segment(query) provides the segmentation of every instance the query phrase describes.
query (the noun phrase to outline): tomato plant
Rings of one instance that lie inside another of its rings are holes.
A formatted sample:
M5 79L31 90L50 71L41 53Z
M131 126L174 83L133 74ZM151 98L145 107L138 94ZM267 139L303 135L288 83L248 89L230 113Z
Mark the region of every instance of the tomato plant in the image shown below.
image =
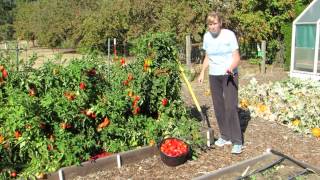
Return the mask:
M2 169L1 175L9 176L13 168L19 177L34 177L40 174L45 174L55 171L61 167L73 165L88 160L93 157L99 157L106 156L103 152L114 153L125 151L154 143L165 137L172 136L188 139L188 144L195 145L202 144L199 131L200 124L189 116L180 95L181 82L177 65L177 52L174 40L171 35L165 33L145 36L135 42L136 50L136 59L130 62L124 58L110 65L102 58L94 54L85 56L81 59L75 59L63 65L54 61L50 60L37 69L28 64L20 64L20 72L12 68L9 59L0 58L0 70L5 69L8 73L1 74L0 89L0 152L1 158L0 169Z

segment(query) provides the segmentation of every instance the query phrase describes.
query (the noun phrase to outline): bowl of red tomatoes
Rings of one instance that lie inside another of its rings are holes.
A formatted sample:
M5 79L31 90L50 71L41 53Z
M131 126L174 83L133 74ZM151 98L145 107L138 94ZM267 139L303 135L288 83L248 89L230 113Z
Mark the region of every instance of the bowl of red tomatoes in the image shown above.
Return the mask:
M190 157L191 149L190 151L190 146L182 140L181 140L177 138L168 138L164 139L159 143L160 155L162 162L169 166L177 166L182 164L186 162Z

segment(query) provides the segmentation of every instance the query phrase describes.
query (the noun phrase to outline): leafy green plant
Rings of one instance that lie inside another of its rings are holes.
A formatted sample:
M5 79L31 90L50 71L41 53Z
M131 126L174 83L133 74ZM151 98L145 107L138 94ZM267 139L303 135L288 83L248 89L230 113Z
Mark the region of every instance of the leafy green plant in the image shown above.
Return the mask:
M313 98L319 96L319 92L318 89L320 86L319 82L308 80L295 79L293 78L284 81L266 84L260 84L254 79L251 80L249 85L241 89L240 90L240 107L248 109L252 117L258 117L281 123L299 132L307 134L311 134L311 130L314 128L320 127L319 108L320 100Z
M177 66L177 59L175 43L172 35L164 33L145 36L136 42L141 51L137 55L137 59L130 63L124 58L115 59L112 65L106 64L104 60L95 54L86 56L81 59L75 59L65 64L57 63L53 58L37 69L33 69L31 64L20 64L20 71L15 70L6 59L0 59L0 65L7 71L7 75L1 73L0 96L0 151L1 159L0 163L1 175L9 178L12 172L16 172L18 177L33 177L41 174L55 171L60 167L78 164L103 151L110 153L115 153L157 143L163 138L173 136L186 140L195 149L203 143L199 132L200 126L199 122L191 118L181 99L180 89L181 83Z

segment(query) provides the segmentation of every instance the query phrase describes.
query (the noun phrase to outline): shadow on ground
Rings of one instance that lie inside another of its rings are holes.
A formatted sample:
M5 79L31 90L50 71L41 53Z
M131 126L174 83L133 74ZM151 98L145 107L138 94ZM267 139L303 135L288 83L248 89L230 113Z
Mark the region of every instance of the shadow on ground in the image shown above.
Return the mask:
M245 142L244 140L244 136L243 136L248 126L249 122L251 119L251 115L249 110L241 109L243 108L238 108L238 113L240 122L241 132L242 130L242 135L243 143Z
M191 117L195 118L196 119L200 122L201 122L206 126L211 127L211 125L209 121L208 114L208 110L211 108L208 106L204 105L199 108L201 108L201 112L199 112L197 108L194 106L190 107L189 109Z

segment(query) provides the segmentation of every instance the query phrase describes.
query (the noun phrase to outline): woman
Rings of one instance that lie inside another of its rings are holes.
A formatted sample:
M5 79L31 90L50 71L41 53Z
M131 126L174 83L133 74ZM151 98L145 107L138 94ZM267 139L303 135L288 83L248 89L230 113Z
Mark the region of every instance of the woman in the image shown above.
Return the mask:
M207 19L208 32L205 33L203 41L203 48L206 52L201 72L197 80L201 83L203 82L205 70L209 67L209 79L214 109L220 131L220 138L215 143L215 145L220 147L231 144L233 145L231 153L235 154L239 154L242 152L243 144L242 134L240 124L237 108L238 108L238 72L237 68L240 61L239 49L237 40L235 34L230 30L226 29L222 29L222 20L220 15L216 12L212 12L208 14Z

